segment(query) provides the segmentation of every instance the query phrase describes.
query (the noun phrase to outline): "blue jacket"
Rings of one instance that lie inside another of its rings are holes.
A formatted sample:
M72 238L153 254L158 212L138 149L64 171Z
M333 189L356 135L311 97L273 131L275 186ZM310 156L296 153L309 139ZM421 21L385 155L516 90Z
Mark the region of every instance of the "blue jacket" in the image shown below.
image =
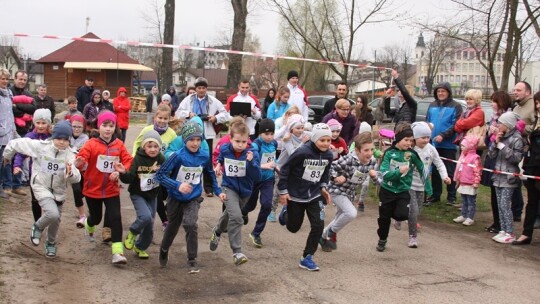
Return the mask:
M216 177L212 166L208 152L201 149L194 153L185 148L184 148L177 151L169 157L157 172L156 177L159 183L166 188L169 195L176 200L183 202L189 202L201 196L202 192L202 174L199 175L197 179L197 183L191 183L193 188L191 193L187 194L183 194L179 192L179 188L182 182L178 180L178 174L182 166L187 167L201 167L203 171L205 171L209 173L212 180L213 192L218 195L222 192L217 183Z
M289 194L292 200L299 202L309 202L320 196L322 187L327 187L329 180L329 173L333 157L332 151L328 150L324 152L320 151L312 141L300 146L289 158L286 163L281 166L279 176L278 188L281 194ZM317 170L309 172L316 167L324 167L323 172ZM311 176L312 180L308 180L303 177L307 176Z
M264 141L260 136L251 144L254 150L258 151L261 161L261 165L271 162L276 162L276 152L278 144L276 140L272 140L272 142L268 143ZM274 169L261 169L261 177L260 181L262 182L274 178Z
M435 148L439 148L457 150L457 145L453 144L456 138L456 134L454 130L454 126L458 119L461 117L463 110L460 104L452 99L452 93L450 83L444 82L435 86L434 91L435 99L429 106L427 113L426 121L433 124L432 136L432 144ZM449 93L448 99L441 101L437 99L436 91L440 88L445 88ZM443 139L439 144L433 140L438 135L442 135Z
M166 150L164 154L165 158L169 158L172 154L181 149L184 147L184 143L182 135L179 135L170 143ZM196 116L191 119L192 120L198 123L202 127L203 131L203 135L202 142L200 148L203 151L207 151L205 152L209 153L209 147L204 137L204 125L200 117Z
M276 101L275 101L270 104L270 105L267 111L267 118L271 119L274 121L278 118L283 116L286 111L290 108L290 104L285 104L281 102L280 103L279 107L276 106Z
M248 148L241 152L240 156L236 157L233 147L231 143L226 143L220 147L220 152L218 158L218 163L220 163L224 171L221 186L226 187L234 191L242 198L250 197L255 183L259 181L261 175L259 153L252 148L254 147ZM227 166L224 162L228 160L234 160L245 161L245 176L241 177L229 176L226 174L229 172L238 172L238 167L231 165ZM247 153L251 151L253 154L253 159L250 161L246 161Z

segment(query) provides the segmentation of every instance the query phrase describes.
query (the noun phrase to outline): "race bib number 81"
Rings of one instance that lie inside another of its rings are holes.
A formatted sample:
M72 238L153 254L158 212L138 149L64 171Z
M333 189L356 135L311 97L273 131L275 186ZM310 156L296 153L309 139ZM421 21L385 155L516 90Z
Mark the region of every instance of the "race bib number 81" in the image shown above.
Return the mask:
M201 166L197 167L187 167L181 166L178 172L177 179L179 182L183 183L183 182L191 184L199 184L200 182L200 178L203 171L203 169Z
M115 171L114 167L114 163L119 161L119 157L117 156L113 156L99 155L97 160L96 167L100 172L107 173L112 173Z
M262 156L261 161L261 165L263 165L275 161L276 152L272 152L268 153L263 153Z

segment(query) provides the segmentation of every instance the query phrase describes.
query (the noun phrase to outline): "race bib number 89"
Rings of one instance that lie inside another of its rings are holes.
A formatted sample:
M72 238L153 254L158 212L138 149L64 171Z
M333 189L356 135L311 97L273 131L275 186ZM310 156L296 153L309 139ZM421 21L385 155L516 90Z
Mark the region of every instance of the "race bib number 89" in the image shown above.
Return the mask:
M45 172L54 175L58 175L63 172L64 172L65 168L65 164L64 161L59 160L45 156L43 156L42 159L40 168L42 172Z
M315 183L319 182L323 174L325 167L326 166L321 166L307 165L305 168L304 173L302 177L305 180L310 181Z
M119 161L119 157L117 156L113 156L99 155L97 160L96 167L100 172L107 173L112 173L115 171L114 167L114 163Z

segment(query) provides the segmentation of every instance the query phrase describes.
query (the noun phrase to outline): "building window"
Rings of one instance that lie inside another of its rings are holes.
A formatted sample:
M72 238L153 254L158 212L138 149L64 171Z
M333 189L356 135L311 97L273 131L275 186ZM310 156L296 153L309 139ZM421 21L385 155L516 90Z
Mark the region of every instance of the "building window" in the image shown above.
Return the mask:
M456 59L461 60L462 56L461 55L461 51L457 51L459 52L456 52Z
M462 76L458 75L456 77L456 82L459 83L461 82L461 77Z
M458 72L461 72L461 63L456 63L456 70L454 71Z
M454 75L450 75L450 82L454 82Z
M464 51L463 54L463 58L464 60L468 60L468 52Z

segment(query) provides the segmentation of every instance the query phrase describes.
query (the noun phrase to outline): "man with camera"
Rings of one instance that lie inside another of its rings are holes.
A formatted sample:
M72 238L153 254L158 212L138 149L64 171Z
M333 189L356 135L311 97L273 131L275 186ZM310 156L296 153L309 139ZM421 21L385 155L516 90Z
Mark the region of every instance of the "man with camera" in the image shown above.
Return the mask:
M261 118L261 111L259 102L256 96L250 94L250 85L249 80L241 80L238 86L239 91L235 94L231 95L228 99L226 104L226 108L232 117L234 114L231 110L231 103L249 103L251 107L250 115L242 115L245 119L246 124L249 128L249 131L251 140L253 140L258 136L255 132L255 127L257 120Z

